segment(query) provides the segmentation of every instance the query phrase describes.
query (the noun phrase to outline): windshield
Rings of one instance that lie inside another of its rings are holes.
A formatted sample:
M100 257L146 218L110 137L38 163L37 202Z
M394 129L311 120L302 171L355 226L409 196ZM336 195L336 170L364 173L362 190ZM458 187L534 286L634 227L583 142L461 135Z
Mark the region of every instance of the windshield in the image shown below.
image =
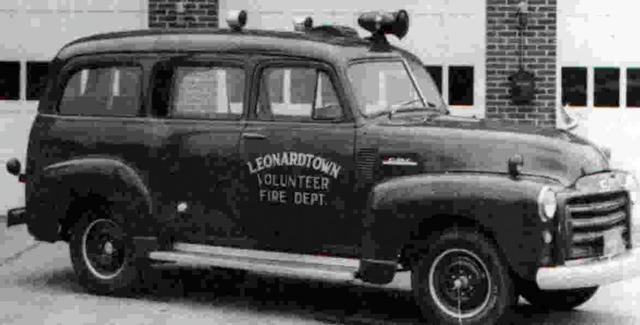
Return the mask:
M349 77L358 100L361 112L366 116L373 116L381 113L394 112L406 110L417 111L432 111L436 110L444 112L444 104L434 83L424 68L417 64L410 64L413 75L420 90L417 89L402 61L370 61L355 63L349 67ZM424 98L425 104L420 98L421 93Z

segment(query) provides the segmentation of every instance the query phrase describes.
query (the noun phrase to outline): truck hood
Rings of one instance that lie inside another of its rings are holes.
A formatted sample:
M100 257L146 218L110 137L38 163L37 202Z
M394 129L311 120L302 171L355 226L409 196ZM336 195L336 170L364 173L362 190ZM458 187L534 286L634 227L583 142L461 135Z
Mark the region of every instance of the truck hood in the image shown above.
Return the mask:
M524 159L523 174L555 179L566 186L572 185L580 176L609 170L608 160L600 149L585 139L562 130L518 125L492 120L468 118L446 115L440 115L427 119L423 116L407 115L385 120L380 119L375 124L381 133L379 146L381 154L400 155L409 154L419 160L425 172L474 172L507 173L508 159L516 154L520 154Z

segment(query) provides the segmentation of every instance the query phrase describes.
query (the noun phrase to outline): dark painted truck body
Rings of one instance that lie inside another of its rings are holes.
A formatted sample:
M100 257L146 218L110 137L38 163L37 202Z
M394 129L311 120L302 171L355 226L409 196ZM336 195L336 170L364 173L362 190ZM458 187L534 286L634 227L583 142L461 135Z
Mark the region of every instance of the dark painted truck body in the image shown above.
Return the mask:
M638 254L631 241L632 209L637 189L630 174L610 169L607 157L594 145L563 130L507 125L501 122L449 115L418 58L402 49L326 30L304 33L253 31L142 31L105 34L78 40L62 48L51 65L49 79L31 130L25 171L19 177L26 185L26 208L11 211L8 224L26 223L31 234L42 242L69 241L74 265L81 281L94 292L109 293L128 287L144 268L157 260L289 274L335 276L382 284L390 282L398 269L411 270L415 296L426 317L443 322L491 322L502 316L518 295L551 308L570 308L588 299L598 286L637 274ZM380 87L380 80L367 84L356 77L377 78L373 73L353 74L353 68L369 64L401 66L406 78L424 103L418 109L402 106L369 115L363 107L382 102L380 93L373 102L362 98L362 88ZM220 104L194 98L201 78L217 79L206 91L229 93L221 110L209 115L188 107ZM311 116L286 113L314 97ZM109 71L110 80L106 95L100 92L100 71ZM96 228L107 240L96 239L97 252L88 247ZM112 110L95 112L90 105L111 105ZM306 82L315 83L309 92L295 86ZM290 91L271 91L283 85Z

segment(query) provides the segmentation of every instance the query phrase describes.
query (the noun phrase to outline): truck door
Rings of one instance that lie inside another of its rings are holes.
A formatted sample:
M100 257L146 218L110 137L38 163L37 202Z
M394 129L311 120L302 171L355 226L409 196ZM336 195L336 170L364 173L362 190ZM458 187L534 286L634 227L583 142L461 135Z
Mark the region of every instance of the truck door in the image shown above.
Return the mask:
M155 69L153 103L156 133L164 138L158 157L164 174L154 175L155 195L160 195L161 208L170 211L161 214L170 218L166 223L172 237L179 241L209 243L233 237L239 233L230 204L234 200L231 191L238 176L231 166L240 164L238 153L240 134L245 123L242 118L244 110L246 70L243 57L203 56L173 59L162 63Z
M247 235L256 239L260 247L311 253L315 252L334 253L352 248L359 240L350 237L348 229L353 229L353 224L359 225L359 220L350 213L348 198L353 190L355 124L346 115L335 75L329 67L322 64L293 61L273 61L260 65L252 88L257 90L253 97L252 117L241 135L241 155L243 159L241 170L245 202L241 217Z

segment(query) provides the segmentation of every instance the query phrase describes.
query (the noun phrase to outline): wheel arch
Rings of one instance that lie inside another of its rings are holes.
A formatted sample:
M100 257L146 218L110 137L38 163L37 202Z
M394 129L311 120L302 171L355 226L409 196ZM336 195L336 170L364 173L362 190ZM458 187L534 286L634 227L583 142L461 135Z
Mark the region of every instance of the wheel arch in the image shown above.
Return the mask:
M397 178L376 186L370 197L370 207L365 222L366 231L363 241L363 254L367 260L388 260L402 258L408 246L415 245L417 241L422 241L430 235L455 226L477 229L494 244L511 271L523 278L534 279L543 247L541 231L549 226L542 223L538 215L537 194L543 185L537 182L526 180L516 180L504 175L480 174L443 174L439 175L423 175Z
M129 217L134 216L138 220L128 223L132 227L129 231L140 231L144 222L138 222L151 216L152 206L151 196L149 190L140 174L133 168L120 160L102 157L98 158L91 157L75 159L51 165L45 168L37 181L38 194L30 199L30 203L27 207L34 221L30 225L30 230L36 238L46 241L67 240L69 231L82 209L94 209L98 206L117 206L121 212Z

